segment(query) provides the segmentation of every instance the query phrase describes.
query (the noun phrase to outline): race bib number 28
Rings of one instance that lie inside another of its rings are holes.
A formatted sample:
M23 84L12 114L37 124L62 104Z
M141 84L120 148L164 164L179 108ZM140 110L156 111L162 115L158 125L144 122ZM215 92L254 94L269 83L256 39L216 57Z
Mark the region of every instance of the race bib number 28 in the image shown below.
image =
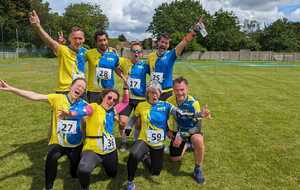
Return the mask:
M149 129L148 131L147 129L147 141L151 144L155 144L153 145L161 143L164 141L164 131L161 129L157 130L153 130Z
M97 67L96 70L96 74L97 78L104 80L110 80L112 77L112 70L107 68L99 67Z
M151 75L151 80L155 80L161 83L163 82L163 73L159 72L152 72Z
M58 132L60 132L64 134L75 134L78 132L76 131L77 125L77 121L71 120L59 120L58 123Z

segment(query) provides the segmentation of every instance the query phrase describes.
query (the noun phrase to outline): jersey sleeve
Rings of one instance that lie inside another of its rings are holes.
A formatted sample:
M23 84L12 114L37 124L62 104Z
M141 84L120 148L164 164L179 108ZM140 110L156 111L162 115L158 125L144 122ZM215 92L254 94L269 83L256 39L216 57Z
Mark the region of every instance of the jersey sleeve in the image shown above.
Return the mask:
M170 67L174 65L177 57L176 54L176 49L175 48L173 49L169 52L169 57L170 55L169 60L170 66L169 64Z
M57 56L58 57L59 57L64 54L64 53L66 50L66 46L64 45L59 44L57 50L57 54L56 52Z
M192 106L194 107L196 113L197 112L201 112L201 107L199 102L197 101L195 101Z
M137 118L138 117L140 116L141 108L141 104L138 104L134 112L134 114Z
M52 109L54 107L57 101L58 94L48 94L47 97L48 97L48 101Z

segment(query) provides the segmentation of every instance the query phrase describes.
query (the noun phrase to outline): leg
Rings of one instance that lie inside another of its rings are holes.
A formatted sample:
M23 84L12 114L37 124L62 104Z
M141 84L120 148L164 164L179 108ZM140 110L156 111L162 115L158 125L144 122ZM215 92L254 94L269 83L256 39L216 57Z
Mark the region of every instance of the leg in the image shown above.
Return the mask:
M151 167L151 174L154 175L160 175L160 174L163 164L164 146L163 148L157 149L150 148Z
M132 147L130 151L129 157L127 162L128 178L129 181L133 181L137 167L139 161L141 161L144 155L145 154L150 151L149 150L148 145L143 141L139 141L141 140L137 141L136 141L134 145Z
M115 177L117 175L118 161L118 157L117 150L114 151L102 157L102 164L105 170L106 174L110 177Z
M79 146L74 148L70 148L68 152L67 151L67 155L70 161L70 173L72 177L73 178L77 178L77 173L78 167L80 160L81 153L82 149L82 145Z
M90 184L90 175L93 170L100 161L100 157L95 153L91 151L84 151L83 153L82 151L82 155L78 168L78 175L80 184L82 189L88 189Z
M170 159L173 161L179 161L181 160L184 153L185 141L183 140L179 147L175 147L173 144L174 138L172 141L171 139L170 146ZM176 137L176 134L175 135Z
M64 149L62 146L55 144L51 144L53 145L49 145L48 150L45 167L45 185L46 189L51 189L53 186L54 181L56 177L57 171L57 163L58 159L64 155Z
M202 164L204 157L204 139L202 135L200 134L194 134L193 136L192 134L191 141L194 148L194 154L195 160L195 164L200 165Z

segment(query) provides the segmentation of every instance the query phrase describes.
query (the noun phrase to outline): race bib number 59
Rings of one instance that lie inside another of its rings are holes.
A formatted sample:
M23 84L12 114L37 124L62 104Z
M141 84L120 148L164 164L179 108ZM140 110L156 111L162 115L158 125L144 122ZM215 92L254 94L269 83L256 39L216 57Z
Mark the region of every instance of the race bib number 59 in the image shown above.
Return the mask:
M157 130L153 130L149 129L147 131L147 141L151 144L156 145L163 142L164 140L164 131L161 129Z
M151 75L151 80L155 80L161 83L163 82L163 73L159 72L152 72Z
M75 134L77 133L76 129L77 125L77 121L71 120L59 120L58 123L58 132L60 132L64 134Z
M103 80L110 80L112 77L112 70L107 68L97 67L96 68L96 77Z

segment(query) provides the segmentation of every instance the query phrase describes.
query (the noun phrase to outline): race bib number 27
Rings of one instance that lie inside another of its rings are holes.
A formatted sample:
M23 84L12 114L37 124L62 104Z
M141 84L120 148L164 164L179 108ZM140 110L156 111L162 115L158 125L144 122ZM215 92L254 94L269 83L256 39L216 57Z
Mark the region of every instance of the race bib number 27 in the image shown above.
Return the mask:
M64 134L75 134L78 132L76 131L77 125L77 121L71 120L59 120L58 123L58 132L60 132Z

